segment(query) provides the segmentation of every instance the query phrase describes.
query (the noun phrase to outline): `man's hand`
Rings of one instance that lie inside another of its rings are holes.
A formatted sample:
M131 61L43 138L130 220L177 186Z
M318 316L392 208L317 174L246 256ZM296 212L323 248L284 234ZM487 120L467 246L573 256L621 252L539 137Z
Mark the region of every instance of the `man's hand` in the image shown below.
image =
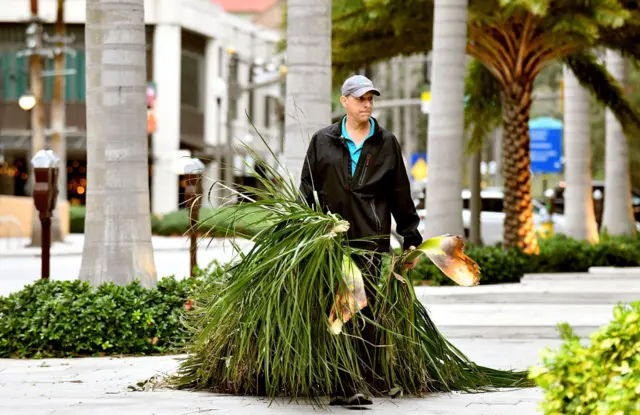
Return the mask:
M410 270L414 269L417 265L419 261L419 258L416 258L413 262L405 264L404 265L405 268L409 270ZM410 246L408 250L408 251L412 251L416 249L415 246Z

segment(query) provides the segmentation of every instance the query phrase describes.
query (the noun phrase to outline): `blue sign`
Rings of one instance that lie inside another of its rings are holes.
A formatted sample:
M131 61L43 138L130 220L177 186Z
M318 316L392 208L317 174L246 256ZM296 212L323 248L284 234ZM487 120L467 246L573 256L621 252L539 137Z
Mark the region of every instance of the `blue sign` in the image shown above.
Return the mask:
M415 165L417 161L421 159L425 161L423 162L428 162L428 157L426 152L416 152L411 154L411 157L410 164L412 168Z
M548 117L541 117L530 121L529 125L530 135L530 144L531 172L543 174L548 173L562 173L562 140L563 126L561 121Z

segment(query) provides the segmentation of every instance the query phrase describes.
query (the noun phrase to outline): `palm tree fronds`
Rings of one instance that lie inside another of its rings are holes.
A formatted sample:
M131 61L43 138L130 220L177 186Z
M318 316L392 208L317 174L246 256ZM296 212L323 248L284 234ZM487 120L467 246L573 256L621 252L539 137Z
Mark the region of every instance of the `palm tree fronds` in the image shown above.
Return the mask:
M635 9L629 9L630 16L623 27L615 30L606 30L602 32L600 43L605 47L619 52L624 56L640 61L640 37L640 10L636 4Z
M464 244L461 237L448 234L431 238L421 244L414 250L408 252L404 255L400 262L405 263L410 263L425 255L448 277L461 286L474 286L479 284L480 276L480 269L476 262L463 253Z
M573 72L581 85L592 92L598 101L610 108L620 123L628 137L633 137L640 129L640 112L627 98L622 87L597 60L593 54L585 53L576 53L564 59L564 62Z
M502 12L509 16L511 16L521 11L526 11L534 15L547 15L550 5L551 0L500 0L500 5L503 9Z

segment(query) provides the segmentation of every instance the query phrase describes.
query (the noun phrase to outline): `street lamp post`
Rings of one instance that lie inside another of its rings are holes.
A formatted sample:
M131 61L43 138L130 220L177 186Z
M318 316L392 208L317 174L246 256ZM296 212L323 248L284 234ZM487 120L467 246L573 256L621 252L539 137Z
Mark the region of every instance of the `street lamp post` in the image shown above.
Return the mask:
M200 205L200 201L202 193L202 185L201 176L205 166L198 158L191 158L185 166L184 170L186 183L185 192L185 196L189 208L190 228L190 277L195 276L195 268L197 265L197 225L199 217Z
M51 150L40 150L31 160L34 170L35 181L33 191L34 204L38 211L42 230L41 259L41 279L48 279L50 275L50 257L51 235L51 222L52 214L55 208L59 191L58 187L59 159L57 155Z

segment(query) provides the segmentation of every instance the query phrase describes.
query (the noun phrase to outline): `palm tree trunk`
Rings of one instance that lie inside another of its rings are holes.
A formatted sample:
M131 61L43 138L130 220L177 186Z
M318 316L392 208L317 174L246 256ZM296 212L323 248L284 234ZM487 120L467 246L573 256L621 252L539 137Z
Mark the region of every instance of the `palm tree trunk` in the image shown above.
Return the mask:
M575 76L568 67L564 67L564 126L565 168L566 189L564 193L565 203L565 231L567 235L578 240L586 240L592 243L597 243L599 239L598 231L594 208L592 188L591 148L590 93L580 85Z
M633 209L631 194L629 147L626 137L619 123L611 111L607 109L605 119L606 136L605 143L605 183L603 216L601 229L612 235L629 235L635 232ZM606 62L607 70L624 86L627 81L627 61L616 52L608 50L606 54Z
M408 171L409 177L411 177L410 168L411 156L414 151L415 130L415 108L412 106L405 106L403 109L403 120L404 124L403 129L403 135L400 141L402 145L402 149L406 162L406 167ZM409 100L412 96L412 91L415 85L412 73L412 63L410 59L405 59L403 70L404 98Z
M462 200L464 125L464 88L467 34L467 14L468 0L436 0L434 7L434 18L432 64L432 96L431 111L428 126L428 141L427 145L429 169L429 175L427 184L425 238L447 233L463 235L462 208Z
M401 77L403 76L402 67L403 59L399 57L392 59L391 74L391 79L392 97L396 99L401 99L403 95ZM392 122L391 129L397 136L402 138L403 134L401 122L402 109L399 105L392 108Z
M531 189L529 116L532 98L533 81L523 85L513 84L507 89L502 91L503 115L504 126L503 139L504 199L504 224L503 243L506 248L516 247L526 254L539 254L539 248L534 225Z
M470 207L470 221L469 238L470 242L476 245L482 245L481 226L481 212L482 208L481 195L482 188L481 183L481 172L482 150L478 150L470 156L470 188L471 192Z
M60 166L58 179L59 187L59 201L67 201L67 181L66 158L66 143L64 134L65 124L65 107L64 94L65 76L63 72L66 66L65 63L66 54L62 51L63 43L59 41L56 46L60 49L60 53L55 56L54 61L54 72L53 97L51 107L51 125L53 131L51 137L51 148L57 154L60 159ZM63 241L60 219L60 203L57 203L52 222L52 242ZM56 36L61 37L65 36L64 13L64 0L57 0L57 5Z
M315 132L331 123L331 89L332 85L331 60L331 0L318 0L311 3L307 0L287 0L288 21L286 34L287 38L287 62L286 91L285 164L296 183L300 183L300 176L309 140Z
M148 146L146 130L146 65L144 7L144 0L88 0L86 4L87 102L87 151L88 163L87 206L85 224L85 236L80 274L80 279L96 285L111 281L121 286L138 279L144 287L153 287L157 281L151 239L148 173Z
M379 84L382 91L390 91L389 84L389 79L390 61L385 61L378 64L378 74L374 82ZM387 108L381 109L376 110L374 106L374 111L379 112L378 118L383 126L390 127L390 113Z
M38 53L34 53L29 58L29 68L30 88L35 100L35 105L31 111L31 158L39 151L45 149L46 141L44 133L45 122L44 118L43 97L43 85L41 73L42 69L42 61L41 57ZM34 206L32 216L32 224L31 241L30 246L39 247L42 245L42 228L37 209ZM39 19L39 0L30 0L31 18L35 20ZM39 21L36 25L36 51L42 47L42 25ZM30 162L29 165L29 188L32 193L35 180L35 176Z

